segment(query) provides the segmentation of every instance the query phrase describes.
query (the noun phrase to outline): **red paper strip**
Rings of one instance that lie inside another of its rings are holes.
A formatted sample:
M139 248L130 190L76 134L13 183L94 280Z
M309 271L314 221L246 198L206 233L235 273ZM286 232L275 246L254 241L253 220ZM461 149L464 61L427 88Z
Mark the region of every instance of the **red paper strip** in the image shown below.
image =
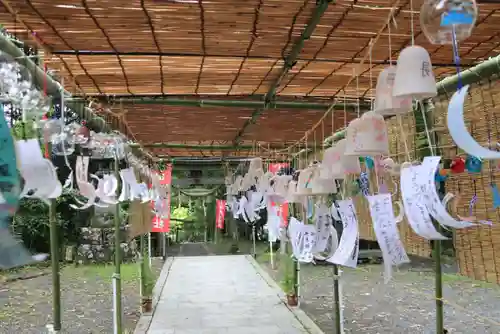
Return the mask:
M277 204L273 202L270 204L273 206L277 206L277 215L281 217L281 221L280 226L283 227L287 227L288 225L288 216L289 212L288 203L278 204Z
M291 165L288 163L270 163L268 167L268 171L272 173L276 173L282 168L287 168Z
M225 228L224 227L225 211L226 201L224 200L217 200L216 203L216 228L221 229Z
M152 221L152 227L151 232L155 232L168 233L170 230L170 213L171 215L170 208L171 195L170 192L169 192L165 201L165 204L167 207L166 211L168 216L166 217L161 217L155 216Z
M166 206L166 210L163 210L167 213L168 217L161 217L155 216L152 221L152 225L151 232L169 233L170 229L170 215L171 194L170 190L167 194L167 199L162 203ZM163 172L159 174L160 180L160 184L163 186L167 186L171 184L172 176L172 165L168 164L166 168ZM154 208L154 200L151 203L152 208Z

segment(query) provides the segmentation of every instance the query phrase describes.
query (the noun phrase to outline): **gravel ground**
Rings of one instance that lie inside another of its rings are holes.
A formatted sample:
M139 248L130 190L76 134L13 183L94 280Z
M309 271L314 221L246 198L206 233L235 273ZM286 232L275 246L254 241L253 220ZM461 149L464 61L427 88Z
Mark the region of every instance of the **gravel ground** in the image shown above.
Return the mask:
M113 266L82 266L76 267L71 265L63 268L61 273L62 303L62 333L74 334L101 333L109 334L113 332L112 299L112 293L111 276L113 272ZM25 334L46 333L46 324L51 322L52 306L52 286L50 274L33 278L8 282L13 276L29 276L48 271L50 272L50 268L42 269L28 268L14 273L0 274L0 334ZM122 269L123 320L125 328L132 332L140 315L140 304L138 270L137 264L123 264ZM162 263L162 259L153 259L153 268L158 276Z
M436 333L435 326L434 278L431 265L417 261L415 265L402 269L394 273L394 279L389 283L384 285L381 265L360 265L359 270L344 269L342 290L344 298L344 328L346 333L367 334L406 333L410 334L425 333ZM444 283L445 317L445 327L450 333L479 334L500 333L500 286L479 282L475 282L454 274L445 274L443 279ZM331 266L309 265L302 264L300 269L301 285L301 308L327 333L335 333L333 307L333 270ZM263 267L279 282L279 270L272 270L269 265L268 256L261 256L259 260Z

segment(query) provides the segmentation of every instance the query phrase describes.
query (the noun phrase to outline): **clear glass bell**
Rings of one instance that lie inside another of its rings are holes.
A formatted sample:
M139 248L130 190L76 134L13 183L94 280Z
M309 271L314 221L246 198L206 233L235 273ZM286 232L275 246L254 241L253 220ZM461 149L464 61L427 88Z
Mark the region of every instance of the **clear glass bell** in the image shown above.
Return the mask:
M60 121L55 119L50 119L43 122L42 130L43 130L44 139L47 141L52 141L53 136L57 136L61 133L63 129L62 125Z
M46 121L43 125L43 132L44 140L49 141L52 145L52 153L56 155L68 155L72 154L75 150L74 139L74 134L70 128L62 125L64 124L61 121L56 119L52 119Z
M62 132L57 135L52 136L51 140L52 144L52 153L56 155L60 155L60 156L73 154L75 150L75 146L73 134L66 128Z
M420 17L421 28L425 35L432 44L453 44L453 33L457 42L467 39L471 34L478 16L478 9L475 0L426 0L421 8Z

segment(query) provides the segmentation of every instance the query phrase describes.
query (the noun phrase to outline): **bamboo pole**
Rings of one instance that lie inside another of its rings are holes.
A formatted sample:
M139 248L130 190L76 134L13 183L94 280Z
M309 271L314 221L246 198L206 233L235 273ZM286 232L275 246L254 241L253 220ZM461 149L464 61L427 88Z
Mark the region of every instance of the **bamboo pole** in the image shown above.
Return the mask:
M201 150L205 149L218 150L237 150L235 149L244 150L255 150L255 145L242 145L238 146L234 145L214 145L192 144L181 144L177 143L157 142L159 143L154 143L142 145L142 147L147 148L167 148L190 149L197 149ZM281 144L277 144L269 145L270 149L282 149L287 147L286 142ZM134 148L139 147L138 143L133 143L128 145ZM314 145L311 143L310 147L314 148Z
M342 298L341 291L340 282L341 270L337 264L333 264L333 281L334 303L335 325L336 334L343 334L343 320L341 298ZM332 228L335 228L335 221L332 215ZM334 201L338 199L336 194L334 196ZM333 202L332 205L336 205ZM338 239L337 242L338 244Z
M288 101L282 101L276 100L269 102L266 107L266 101L250 100L223 100L207 98L199 99L194 99L195 96L187 98L172 98L164 96L150 97L125 96L120 98L120 103L124 104L145 105L163 105L174 106L197 107L201 108L220 107L249 108L284 109L298 109L312 111L327 111L331 106L331 104L316 102ZM346 103L347 110L355 110L357 107L357 103ZM334 105L334 110L344 110L344 103L339 103ZM71 101L86 101L82 98L76 97ZM364 102L361 107L369 107L371 104Z
M59 237L58 233L59 229L57 225L57 199L50 199L49 208L49 225L51 262L52 280L52 323L49 327L49 332L57 333L62 330L61 309L61 296L60 273L60 254ZM51 160L52 154L52 146L49 141L45 140L45 144L44 146L45 150L44 154L45 158ZM40 58L40 64L45 67L43 58ZM44 77L47 74L43 71ZM44 94L48 93L44 89Z
M114 320L114 334L122 334L122 315L121 282L121 223L120 219L119 204L115 204L114 225L114 250L115 252L114 256L114 260L115 268L113 276L112 274L114 304L113 302ZM120 180L119 171L119 163L118 159L115 159L114 164L114 169L117 180Z
M57 225L57 214L56 210L57 206L56 199L51 199L49 209L50 233L50 248L51 256L52 278L52 299L53 303L52 308L52 316L53 320L52 329L54 333L58 333L62 329L61 318L61 299L60 276L60 265L59 267L60 253L58 235L59 229Z
M436 315L436 333L441 334L445 333L444 328L444 318L443 295L442 268L441 265L441 240L434 240L434 250L435 272L435 293ZM436 230L440 233L443 231L439 223Z
M340 298L341 300L340 283L340 273L339 266L335 264L333 265L334 283L334 302L335 322L335 326L336 334L342 334L342 314L341 305Z

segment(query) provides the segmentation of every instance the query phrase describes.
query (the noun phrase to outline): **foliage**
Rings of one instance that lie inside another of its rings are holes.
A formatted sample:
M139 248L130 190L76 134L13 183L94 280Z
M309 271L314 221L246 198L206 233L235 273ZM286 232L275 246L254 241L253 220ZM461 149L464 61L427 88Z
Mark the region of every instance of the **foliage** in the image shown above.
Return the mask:
M294 262L293 258L287 254L283 254L280 259L280 263L283 263L282 272L282 279L280 283L282 290L288 295L294 294L295 290L295 285L294 274L293 270Z
M185 221L186 220L192 220L193 212L186 207L183 206L175 208L172 212L171 217L177 219Z
M27 247L32 250L38 252L44 252L48 253L50 250L50 231L49 206L37 199L21 199L19 209L14 217L11 225L11 229L14 234L21 238ZM59 234L64 234L64 231L67 230L67 225L64 220L61 219L61 215L57 213L56 218Z
M143 272L143 274L142 278L144 279L143 286L143 295L148 297L152 297L153 292L156 279L151 267L150 268L149 262L149 258L146 254L143 258L143 263L141 264Z
M40 200L37 199L21 198L19 208L12 220L11 229L23 242L32 251L49 253L50 249L50 231L49 206ZM79 227L84 227L89 212L75 210L70 208L69 204L73 202L73 198L67 195L63 195L56 200L56 222L59 240L59 245L74 244L77 242L79 235L77 232Z
M28 121L26 122L15 122L12 128L11 127L12 136L18 140L23 139L31 139L39 137L37 131L34 126L36 124L32 121Z

